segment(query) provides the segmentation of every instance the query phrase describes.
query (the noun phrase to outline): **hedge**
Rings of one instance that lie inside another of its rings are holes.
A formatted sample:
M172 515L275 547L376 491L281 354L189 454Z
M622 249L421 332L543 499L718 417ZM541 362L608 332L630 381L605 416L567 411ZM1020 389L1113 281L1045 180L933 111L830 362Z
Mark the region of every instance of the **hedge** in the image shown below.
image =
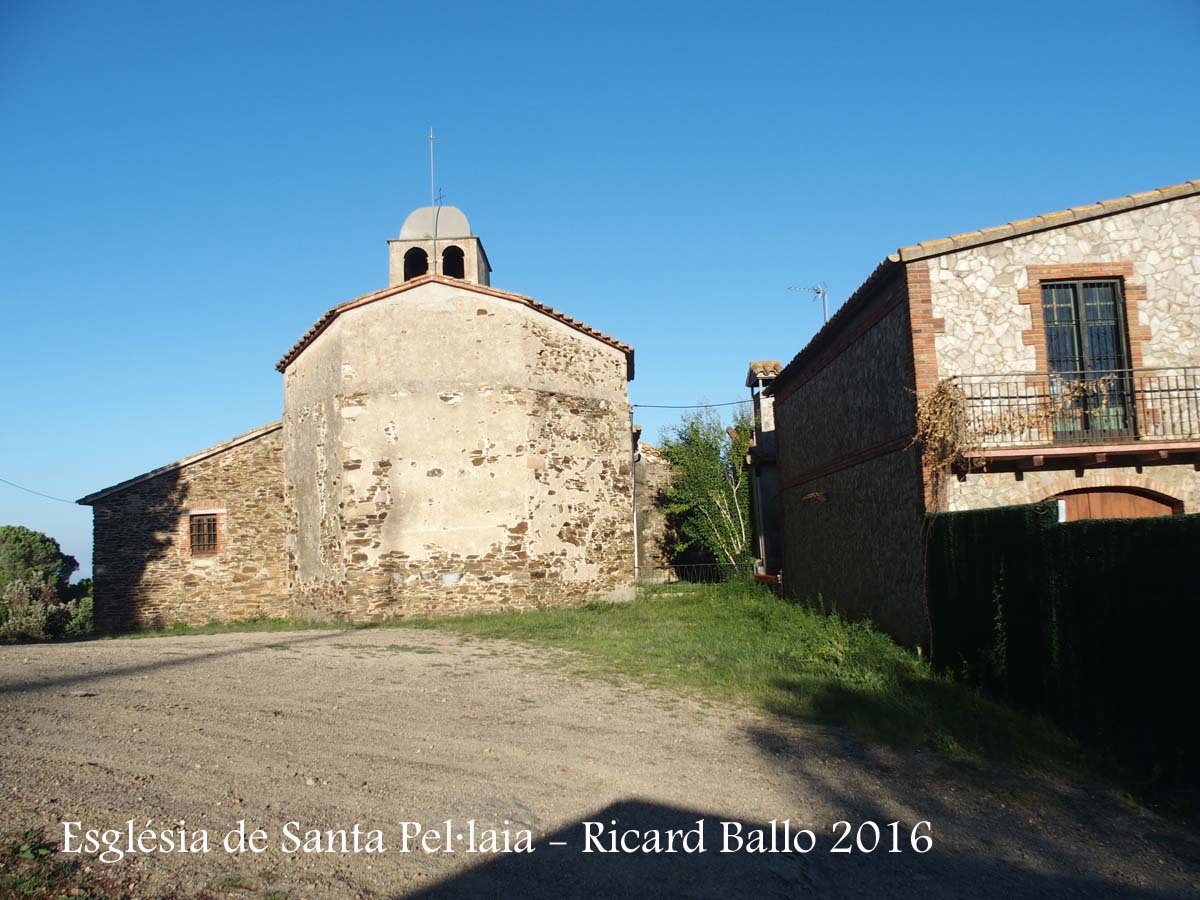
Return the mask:
M1055 503L929 515L927 522L927 571L933 665L972 682L989 694L1052 719L1086 743L1102 748L1151 782L1172 781L1195 767L1199 757L1191 715L1200 684L1200 515L1058 522Z

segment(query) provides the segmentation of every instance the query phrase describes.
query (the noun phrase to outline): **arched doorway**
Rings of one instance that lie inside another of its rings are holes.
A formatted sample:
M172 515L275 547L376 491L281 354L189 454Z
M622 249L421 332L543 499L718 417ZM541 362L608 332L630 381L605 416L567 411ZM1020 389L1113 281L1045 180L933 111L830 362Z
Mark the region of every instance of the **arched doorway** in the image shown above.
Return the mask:
M1114 518L1137 518L1170 515L1182 513L1183 505L1180 501L1153 491L1119 487L1087 488L1062 492L1051 498L1065 503L1065 521L1075 521L1081 519Z
M414 247L406 252L404 256L404 282L428 273L428 254L423 249Z

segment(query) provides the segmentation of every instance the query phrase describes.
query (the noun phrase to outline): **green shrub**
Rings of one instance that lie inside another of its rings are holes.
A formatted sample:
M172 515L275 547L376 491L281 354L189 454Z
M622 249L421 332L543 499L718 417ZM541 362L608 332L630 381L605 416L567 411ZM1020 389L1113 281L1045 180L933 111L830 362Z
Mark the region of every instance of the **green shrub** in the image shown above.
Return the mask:
M0 593L14 581L39 582L48 581L62 600L72 599L68 582L72 573L78 569L78 562L71 556L63 553L57 541L45 534L20 526L2 525L0 529Z
M94 624L93 617L93 597L88 595L76 600L69 601L66 605L69 615L61 637L73 639L88 637L93 633Z
M60 638L79 638L89 636L93 627L92 598L88 596L63 603L58 601L58 593L51 581L17 579L8 583L0 597L0 642L25 641L42 641Z
M40 582L15 579L5 587L0 603L4 608L3 623L0 627L0 640L6 641L29 640L34 641L47 640L51 606L58 606L56 592L48 581Z

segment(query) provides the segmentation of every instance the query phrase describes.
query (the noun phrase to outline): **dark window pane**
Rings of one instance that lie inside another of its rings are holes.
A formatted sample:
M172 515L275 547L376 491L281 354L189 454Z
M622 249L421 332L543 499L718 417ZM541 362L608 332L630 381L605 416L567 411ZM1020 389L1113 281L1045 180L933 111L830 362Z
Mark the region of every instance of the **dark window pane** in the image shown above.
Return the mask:
M215 515L198 515L190 517L190 540L191 548L194 553L212 553L217 551L217 524Z
M1106 371L1123 368L1123 358L1119 351L1118 335L1115 323L1089 324L1087 328L1088 350L1088 368L1093 370Z
M1130 433L1134 427L1127 380L1128 359L1123 326L1120 283L1112 280L1065 282L1041 285L1048 361L1051 372L1061 373L1050 389L1059 406L1054 425L1055 438L1073 443L1080 440L1109 439L1114 432Z
M1048 326L1046 330L1048 361L1051 371L1060 372L1076 371L1081 368L1079 355L1076 329L1074 324Z
M1042 290L1044 321L1048 324L1060 324L1071 323L1075 321L1073 296L1075 291L1073 285L1067 284L1051 284L1043 286Z
M1115 297L1116 299L1115 285L1110 282L1100 282L1098 283L1084 283L1083 288L1083 293L1086 310L1085 318L1090 322L1102 319L1116 321Z

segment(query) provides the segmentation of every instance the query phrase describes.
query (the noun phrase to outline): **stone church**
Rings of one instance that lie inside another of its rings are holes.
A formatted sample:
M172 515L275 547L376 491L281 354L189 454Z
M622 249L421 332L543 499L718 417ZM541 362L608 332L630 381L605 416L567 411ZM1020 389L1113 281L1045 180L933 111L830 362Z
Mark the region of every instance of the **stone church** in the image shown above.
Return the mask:
M284 418L78 500L94 510L94 573L97 623L110 630L181 621L193 623L266 615L354 621L472 611L535 608L631 594L634 576L630 409L626 386L634 371L634 349L532 298L491 288L489 259L462 212L452 207L427 207L413 211L389 246L390 286L331 308L286 352L276 367L284 379Z

